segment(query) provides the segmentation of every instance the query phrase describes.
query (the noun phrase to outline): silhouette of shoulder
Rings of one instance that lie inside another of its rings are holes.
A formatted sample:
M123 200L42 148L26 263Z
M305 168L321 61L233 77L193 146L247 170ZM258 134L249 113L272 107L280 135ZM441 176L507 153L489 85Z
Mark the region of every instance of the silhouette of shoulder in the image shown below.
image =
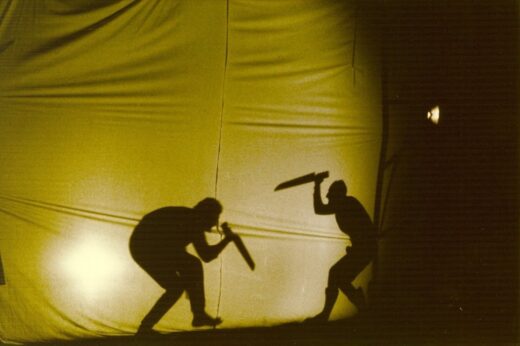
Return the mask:
M159 222L163 223L169 221L174 222L185 219L190 218L193 214L193 210L187 207L173 206L169 206L157 209L145 215L142 219L142 221L149 222Z
M158 247L180 248L185 246L196 238L198 231L196 225L197 219L193 209L186 207L168 206L153 211L145 215L138 224L133 233L131 239L131 243L141 243L142 245L149 244L154 244Z
M352 238L357 239L360 237L364 238L373 233L373 224L367 212L361 203L355 198L351 196L347 196L341 201L341 205L336 214L337 221L340 228L343 232L348 234Z
M349 210L352 214L356 214L360 216L365 216L369 218L368 214L365 209L364 207L359 200L354 197L350 196L347 196L346 199L347 206Z

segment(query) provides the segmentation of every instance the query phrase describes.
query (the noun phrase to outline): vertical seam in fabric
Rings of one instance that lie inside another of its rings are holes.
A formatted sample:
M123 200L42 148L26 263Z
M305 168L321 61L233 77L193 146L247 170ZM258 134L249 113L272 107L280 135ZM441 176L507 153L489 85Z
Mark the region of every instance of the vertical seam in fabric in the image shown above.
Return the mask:
M225 36L225 47L224 68L222 84L221 91L221 107L220 116L219 135L217 156L217 160L215 182L215 198L219 197L218 196L218 189L219 167L220 159L221 155L222 135L223 122L225 102L225 92L227 73L228 58L229 36L229 0L226 0L226 18L225 27L226 31ZM223 261L221 256L220 258L219 289L219 293L217 303L217 316L221 315L220 314L220 307L222 294L223 280Z
M356 59L355 61L356 53L357 34L358 26L358 11L359 5L357 4L355 5L354 18L353 38L352 49L352 53L351 62L353 87L357 86L356 85Z

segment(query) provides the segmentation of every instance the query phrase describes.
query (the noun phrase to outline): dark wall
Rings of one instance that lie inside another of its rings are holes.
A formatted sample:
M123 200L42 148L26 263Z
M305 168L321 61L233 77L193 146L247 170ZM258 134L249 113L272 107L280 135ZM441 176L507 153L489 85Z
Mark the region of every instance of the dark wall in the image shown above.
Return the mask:
M440 333L446 335L472 335L477 339L488 337L514 338L517 332L518 294L518 126L518 10L516 1L384 1L382 26L384 62L384 108L389 134L386 160L392 160L385 170L385 185L388 195L383 211L379 284L381 290L376 299L382 324L396 323L401 332ZM441 122L436 126L426 121L426 112L435 104L441 105Z

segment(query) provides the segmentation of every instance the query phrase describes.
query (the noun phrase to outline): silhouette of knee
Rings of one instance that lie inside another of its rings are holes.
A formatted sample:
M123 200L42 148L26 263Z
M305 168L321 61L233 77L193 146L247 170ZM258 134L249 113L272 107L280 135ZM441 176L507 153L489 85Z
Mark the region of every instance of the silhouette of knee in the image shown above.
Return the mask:
M202 263L197 258L190 259L183 262L183 267L178 269L179 278L179 282L185 287L195 284L203 280L203 268Z
M328 286L325 290L326 297L327 296L335 296L338 292L338 287L336 286Z
M333 266L329 271L328 282L328 286L331 287L337 287L341 281L342 274L338 267Z
M358 291L356 289L352 284L348 283L350 284L341 285L340 288L343 293L349 297L350 297Z
M164 286L165 290L166 290L163 295L169 298L173 299L177 299L179 295L184 289L181 284L180 282L174 282Z
M184 268L182 268L179 272L181 276L189 276L193 278L197 278L203 274L203 267L201 262L197 259L189 259L191 260L185 262L184 264Z
M150 312L150 316L154 316L159 318L166 312L169 307L173 306L179 298L183 291L184 290L178 288L174 289L167 288ZM154 318L151 319L154 320Z
M198 260L194 260L190 262L189 267L190 272L194 273L195 274L199 274L203 273L203 268L202 263Z

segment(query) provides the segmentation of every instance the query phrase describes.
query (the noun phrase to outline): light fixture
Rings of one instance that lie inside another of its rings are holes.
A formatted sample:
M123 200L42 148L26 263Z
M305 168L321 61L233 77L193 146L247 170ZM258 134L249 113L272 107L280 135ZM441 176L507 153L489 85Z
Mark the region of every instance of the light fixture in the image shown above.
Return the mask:
M427 119L429 119L433 124L438 125L440 118L440 107L438 106L434 106L427 114Z

